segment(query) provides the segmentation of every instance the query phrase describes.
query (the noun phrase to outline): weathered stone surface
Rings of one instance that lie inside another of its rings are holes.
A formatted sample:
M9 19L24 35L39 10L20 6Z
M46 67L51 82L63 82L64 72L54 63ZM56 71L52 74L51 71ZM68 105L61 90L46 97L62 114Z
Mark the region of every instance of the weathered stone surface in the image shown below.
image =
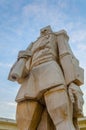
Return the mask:
M42 111L43 109L41 105L37 102L30 101L28 102L29 101L26 101L18 103L17 108L17 115L16 120L17 118L17 123L18 129L22 130L26 129L25 130L31 129L29 130L35 130L37 128L37 124L38 125L41 118Z
M83 69L79 66L79 62L75 56L74 55L68 43L69 38L66 31L64 30L57 32L53 32L50 26L48 26L40 30L40 35L37 39L37 40L30 44L30 46L25 50L19 52L16 64L14 64L9 74L9 80L17 81L17 82L21 84L21 86L17 95L16 100L18 104L17 107L17 122L19 130L65 130L78 130L77 118L81 115L79 115L75 116L74 112L79 111L77 112L82 112L83 100L83 95L81 92L80 87L78 90L78 87L84 83L84 78Z
M65 78L67 84L70 84L72 82L76 83L78 86L82 85L84 82L84 70L80 67L79 66L78 64L77 66L77 61L74 57L70 55L68 55L61 57L61 61L60 59L64 72Z
M41 119L41 120L38 126L37 130L56 130L52 121L47 111L45 110L47 109L44 109Z

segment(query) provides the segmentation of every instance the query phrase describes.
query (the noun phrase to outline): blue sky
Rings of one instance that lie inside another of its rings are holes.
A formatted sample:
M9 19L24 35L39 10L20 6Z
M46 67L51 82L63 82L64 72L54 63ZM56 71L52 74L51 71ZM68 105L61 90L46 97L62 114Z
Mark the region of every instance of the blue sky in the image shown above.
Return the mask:
M19 50L25 49L27 46L39 36L39 32L41 28L51 24L53 31L58 31L62 29L65 29L70 37L69 42L72 49L75 55L79 60L80 61L80 65L84 68L85 72L85 82L83 86L81 86L81 88L84 94L84 100L86 100L86 60L85 62L86 54L86 0L36 0L0 0L0 117L3 117L15 119L16 106L15 99L18 90L20 86L17 83L13 82L7 80L8 74L11 67L15 61L17 57ZM84 104L84 113L86 116L86 101Z

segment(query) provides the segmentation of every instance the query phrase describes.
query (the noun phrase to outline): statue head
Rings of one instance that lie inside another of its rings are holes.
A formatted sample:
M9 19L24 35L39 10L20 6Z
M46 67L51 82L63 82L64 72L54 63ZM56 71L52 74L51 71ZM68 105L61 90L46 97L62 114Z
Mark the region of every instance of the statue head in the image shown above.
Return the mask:
M52 33L52 30L50 26L51 25L47 26L41 29L40 31L40 35L43 36L48 35L46 34Z

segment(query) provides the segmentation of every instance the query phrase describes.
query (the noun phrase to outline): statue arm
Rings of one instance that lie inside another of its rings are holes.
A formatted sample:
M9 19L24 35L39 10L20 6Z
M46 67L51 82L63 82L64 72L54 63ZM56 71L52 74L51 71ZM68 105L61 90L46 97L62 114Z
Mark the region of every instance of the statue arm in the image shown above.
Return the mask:
M22 83L26 76L28 75L29 71L26 67L26 62L31 59L32 53L31 52L32 44L30 44L30 45L26 50L20 51L19 51L17 60L13 66L12 67L9 74L8 79L12 81L17 81L18 83Z
M79 86L83 84L84 82L84 72L83 67L82 69L79 65L79 61L78 60L74 55L68 43L69 38L66 32L66 31L63 30L61 31L56 34L57 36L57 41L59 53L59 58L62 69L64 74L65 80L67 85L69 86L69 84L73 82L74 83Z
M74 109L73 117L75 118L79 118L77 117L83 116L83 102L84 104L83 98L83 94L79 86L83 84L84 82L84 70L79 66L79 62L75 56L74 55L68 43L69 38L66 32L64 30L60 32L57 35L57 39L59 54L60 64L61 64L65 79L68 89L68 91L69 97L71 101L73 104L73 111Z

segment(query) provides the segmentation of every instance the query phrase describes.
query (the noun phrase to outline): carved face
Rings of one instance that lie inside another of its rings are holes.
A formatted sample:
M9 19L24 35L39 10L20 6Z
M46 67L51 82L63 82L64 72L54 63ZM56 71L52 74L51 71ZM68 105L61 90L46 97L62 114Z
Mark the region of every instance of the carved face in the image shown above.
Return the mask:
M47 29L43 29L45 30L41 31L41 35L44 35L48 34L48 30Z
M46 27L42 29L41 30L40 32L41 36L44 36L48 34L48 33L52 33L51 27L49 26Z

